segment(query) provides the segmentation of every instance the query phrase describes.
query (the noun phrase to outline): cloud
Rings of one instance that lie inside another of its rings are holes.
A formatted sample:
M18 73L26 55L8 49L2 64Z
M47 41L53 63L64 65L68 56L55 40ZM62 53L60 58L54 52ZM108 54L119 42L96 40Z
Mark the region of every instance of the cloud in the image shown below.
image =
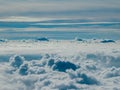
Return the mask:
M17 1L10 0L12 1L5 0L1 0L0 3L1 1L0 10L1 11L0 14L2 16L36 16L40 17L41 16L50 17L50 16L54 17L63 15L63 17L71 16L74 17L82 15L82 16L87 15L83 13L85 12L89 12L86 14L92 15L90 14L94 12L91 12L91 10L95 10L95 12L98 11L97 13L101 10L104 12L100 12L103 13L107 14L108 12L103 11L106 9L107 9L107 11L111 10L113 11L110 11L110 12L114 14L116 12L114 12L117 8L119 11L119 7L120 1L116 0L112 1L114 0L103 0L105 1L94 0L88 1L90 0L68 0L70 1L66 0L67 1L61 0L62 1L52 0L53 1L45 0L46 1L40 0L39 1L37 0L34 1L30 0L21 1L15 0ZM83 15L81 14L82 12L83 14ZM115 9L113 10L111 9ZM118 11L117 13L119 13ZM97 15L99 15L98 13Z
M99 88L103 90L111 88L115 88L119 89L120 81L120 66L119 45L120 41L114 41L117 43L103 43L99 42L102 40L87 40L79 42L80 41L55 41L55 40L48 42L40 42L32 40L25 40L9 41L5 42L1 42L0 45L0 68L0 86L2 90L18 90L23 89L21 90L48 89L86 89L95 90ZM14 53L18 53L22 55L13 55ZM112 87L107 87L110 85Z

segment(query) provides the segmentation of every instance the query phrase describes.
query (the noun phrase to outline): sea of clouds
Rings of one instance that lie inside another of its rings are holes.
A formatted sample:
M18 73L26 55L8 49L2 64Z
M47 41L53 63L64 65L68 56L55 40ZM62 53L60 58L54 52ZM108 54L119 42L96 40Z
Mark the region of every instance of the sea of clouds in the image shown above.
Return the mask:
M45 54L41 54L37 55L42 57L38 59L30 59L28 60L24 55L20 55L14 54L16 55L11 55L9 59L5 61L0 62L0 90L70 90L68 89L77 90L120 90L120 52L119 48L111 49L110 50L111 54L107 49L111 47L111 45L118 44L119 47L119 43L111 42L108 43L110 44L105 43L97 43L97 45L100 44L99 46L103 47L104 44L106 44L106 51L102 52L102 54L98 48L96 52L92 52L87 49L89 51L85 52L80 52L68 55L61 55L53 51L52 53L48 53L47 50ZM89 42L85 42L84 46L87 47L89 46ZM74 43L70 45L72 45L76 42L71 42ZM45 43L47 42L43 42L41 43ZM79 43L77 44L81 44L83 43ZM75 46L71 46L74 47L75 49ZM51 43L46 43L49 44ZM73 52L68 52L71 53Z

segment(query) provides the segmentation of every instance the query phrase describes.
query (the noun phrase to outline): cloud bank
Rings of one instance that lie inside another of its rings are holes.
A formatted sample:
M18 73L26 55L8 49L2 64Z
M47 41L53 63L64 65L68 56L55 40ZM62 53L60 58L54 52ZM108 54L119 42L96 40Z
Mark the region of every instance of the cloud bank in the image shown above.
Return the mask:
M44 90L48 89L50 90L57 89L61 90L72 89L93 90L118 90L120 89L119 85L120 85L120 53L119 45L120 41L110 42L106 43L102 43L99 41L91 41L87 40L89 41L71 41L56 41L48 42L20 41L14 41L2 42L3 45L1 47L5 55L3 58L1 53L0 64L0 84L1 90L32 90ZM13 54L14 50L17 54L19 50L20 52L18 53L22 55ZM8 57L7 58L6 61L4 57ZM36 48L32 48L35 46L36 44ZM2 48L2 47L6 47L7 46L7 48ZM9 46L6 44L9 43ZM12 43L10 42L14 42L14 44ZM22 46L22 50L20 49ZM36 55L35 53L36 51L37 53ZM13 47L16 46L15 48ZM31 50L29 51L26 50ZM29 53L32 52L31 54ZM36 57L37 54L37 58Z

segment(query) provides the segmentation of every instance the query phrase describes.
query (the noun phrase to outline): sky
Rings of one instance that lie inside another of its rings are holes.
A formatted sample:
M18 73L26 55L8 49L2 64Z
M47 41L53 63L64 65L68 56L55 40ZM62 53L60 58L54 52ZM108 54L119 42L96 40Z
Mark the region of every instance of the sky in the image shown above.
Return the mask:
M58 30L58 29L62 30L66 30L66 26L68 30L72 29L73 31L73 28L77 30L83 29L91 29L91 27L94 27L94 29L99 28L100 30L101 26L103 29L120 29L120 0L0 0L0 31L9 30L9 29L13 30L20 29L33 30L50 30L51 28L46 29L46 27L50 26L51 27L52 26L52 30ZM23 25L20 27L21 24L19 23L15 26L14 26L16 23L15 24L11 23L3 23L3 21L8 22L6 21L14 22L38 22L36 23L24 23L27 25L25 26ZM72 26L71 23L74 23ZM56 23L56 22L59 24L56 24L54 24ZM56 20L58 20L57 21L53 21ZM41 24L42 21L42 26ZM81 26L82 24L82 28ZM86 26L87 24L87 28Z
M104 17L111 17L118 18L120 15L120 0L0 0L0 18L7 17L15 16L16 17L36 17L53 18L57 17L58 18L65 18L70 17L75 18L92 17L100 17L101 15L102 19Z

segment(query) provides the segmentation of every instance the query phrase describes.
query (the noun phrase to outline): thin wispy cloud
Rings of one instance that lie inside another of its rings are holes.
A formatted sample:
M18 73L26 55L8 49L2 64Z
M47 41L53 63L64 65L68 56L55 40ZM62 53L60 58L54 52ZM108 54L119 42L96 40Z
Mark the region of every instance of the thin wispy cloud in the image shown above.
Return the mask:
M115 14L120 14L120 1L118 0L101 0L103 1L97 0L64 0L66 1L62 0L58 1L58 0L26 0L0 0L0 17L17 16L30 16L34 17L35 16L39 17L43 16L48 17L65 17L69 16L74 17L87 16L87 15L91 16L92 13L97 16L98 15L106 15L108 13L115 16Z
M4 31L4 29L8 30L8 28L12 30L17 28L17 30L20 28L35 30L41 30L45 29L50 30L56 29L54 30L68 30L68 32L71 28L74 30L88 29L92 30L95 29L102 28L102 30L107 28L112 29L119 29L119 23L116 24L116 22L120 22L120 0L0 0L0 31ZM36 25L36 23L40 23L40 25ZM106 24L103 23L106 22L110 22ZM7 22L13 22L8 24ZM98 23L102 23L103 24L98 24ZM22 23L23 22L27 22L26 23ZM21 23L17 23L20 22L22 22ZM95 22L94 24L92 23ZM97 25L96 23L97 21ZM89 26L88 24L89 22Z

